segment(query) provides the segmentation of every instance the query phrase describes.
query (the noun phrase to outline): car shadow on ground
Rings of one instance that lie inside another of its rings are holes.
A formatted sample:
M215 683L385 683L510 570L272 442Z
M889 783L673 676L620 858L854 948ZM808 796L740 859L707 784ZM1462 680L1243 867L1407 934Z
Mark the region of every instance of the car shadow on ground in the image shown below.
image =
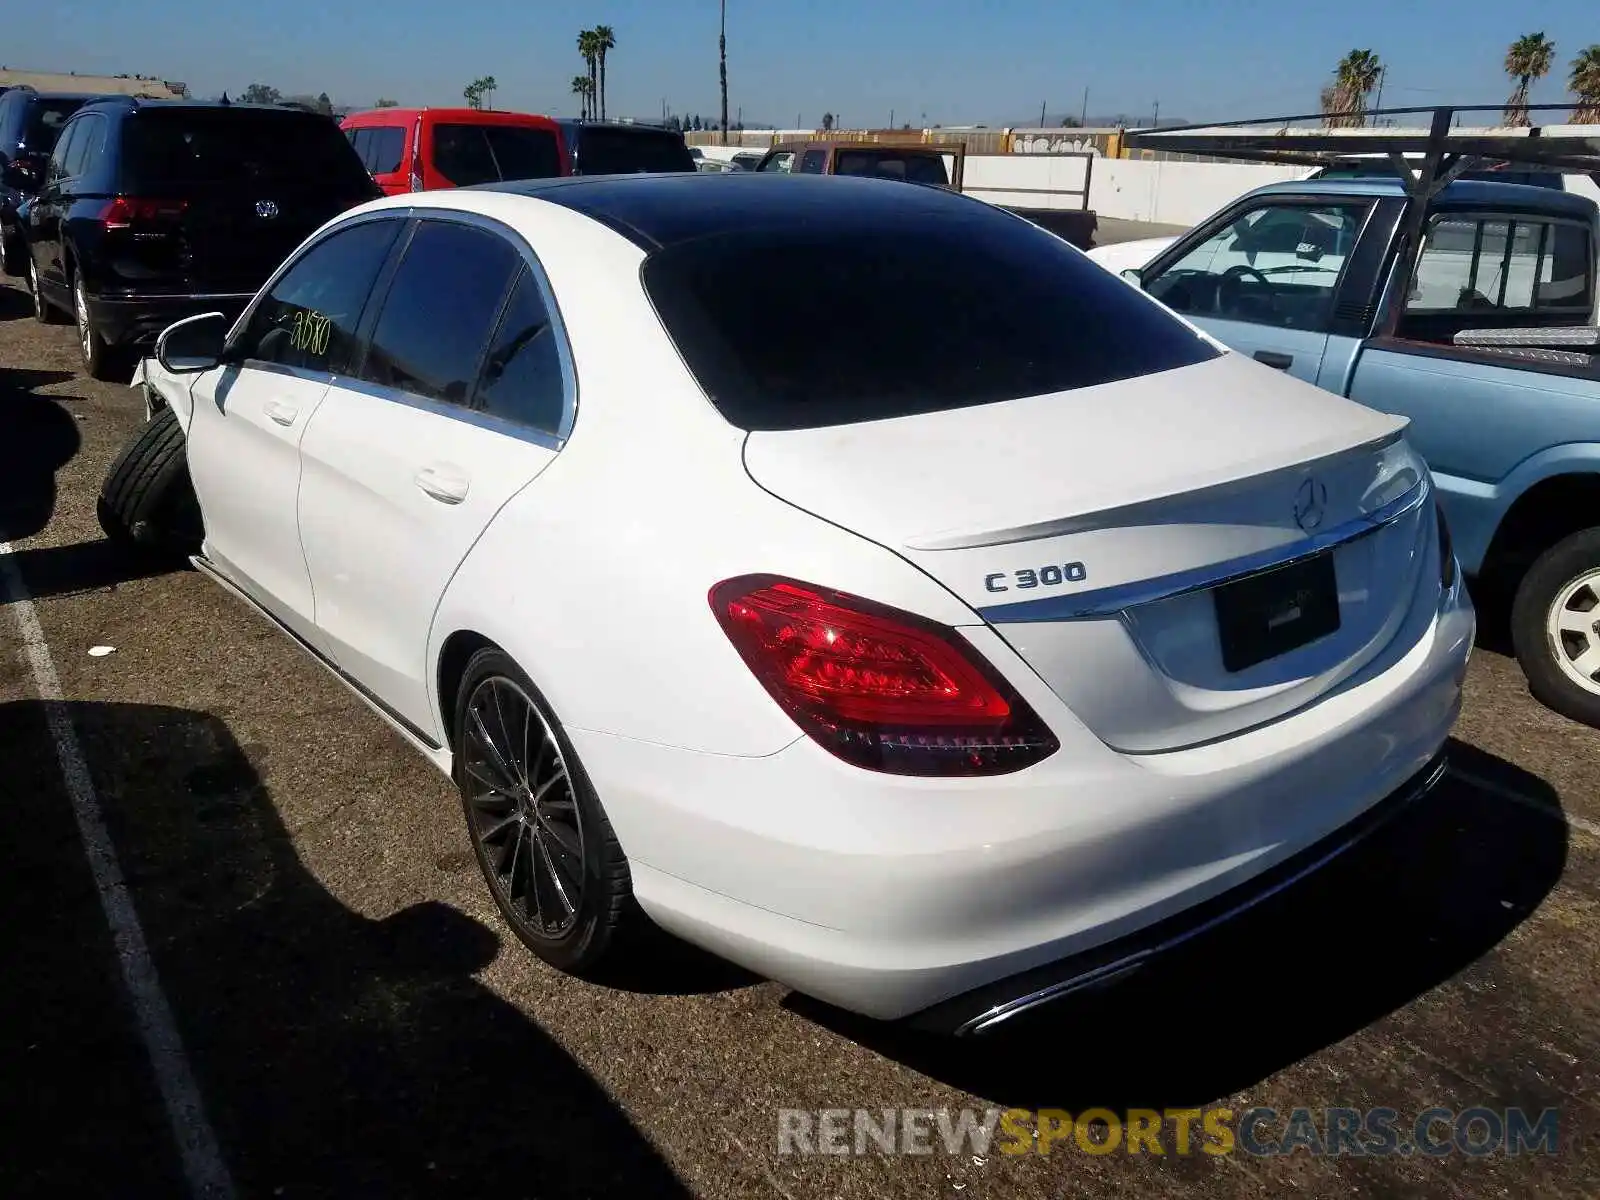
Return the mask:
M35 389L73 379L71 373L0 367L0 510L0 541L11 541L35 535L47 527L56 503L56 472L77 454L82 439L75 419L54 398L38 395ZM0 296L11 290L0 288Z
M796 994L784 1002L807 1017L914 1069L1001 1105L1025 1108L1175 1108L1200 1106L1239 1092L1408 1004L1490 951L1539 905L1565 870L1569 836L1558 798L1544 781L1480 750L1451 742L1452 764L1526 800L1521 805L1449 775L1436 790L1360 846L1256 911L1197 939L1161 962L1092 994L1059 1002L977 1039L936 1038L858 1018Z
M127 882L239 1195L276 1197L688 1195L676 1175L588 1073L530 1019L475 980L500 950L496 932L442 904L424 903L375 919L341 904L302 864L256 771L220 719L179 708L85 702L60 705L81 742ZM168 1132L117 981L114 956L53 752L44 704L0 704L0 761L15 765L0 783L5 837L19 863L0 877L8 926L26 940L8 972L23 993L7 1022L3 1151L9 1177L38 1195L177 1195L182 1191Z
M170 555L143 554L113 541L103 540L50 546L32 546L12 551L11 559L22 573L30 597L40 599L114 588L123 583L193 569L183 559Z
M0 285L0 321L8 321L31 317L33 310L31 293L20 288Z

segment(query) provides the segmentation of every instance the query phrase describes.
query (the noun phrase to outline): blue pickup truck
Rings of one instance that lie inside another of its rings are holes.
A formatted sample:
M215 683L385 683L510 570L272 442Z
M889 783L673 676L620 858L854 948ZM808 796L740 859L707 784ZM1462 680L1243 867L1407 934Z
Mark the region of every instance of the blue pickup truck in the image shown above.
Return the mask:
M1236 351L1372 407L1411 418L1408 436L1431 466L1459 561L1481 596L1509 600L1512 644L1535 697L1569 717L1600 727L1600 330L1596 330L1596 257L1600 244L1600 209L1587 197L1555 188L1454 178L1447 168L1432 174L1310 179L1253 190L1183 236L1096 250L1092 255Z

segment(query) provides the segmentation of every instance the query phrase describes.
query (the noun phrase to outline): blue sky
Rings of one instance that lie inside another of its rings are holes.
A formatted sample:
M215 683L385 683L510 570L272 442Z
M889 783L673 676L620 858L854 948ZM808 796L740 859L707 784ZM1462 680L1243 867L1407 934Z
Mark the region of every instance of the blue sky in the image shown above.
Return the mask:
M1309 111L1332 64L1350 47L1373 48L1390 66L1382 101L1387 105L1500 102L1510 89L1499 67L1507 43L1520 33L1542 30L1557 43L1559 71L1535 90L1534 100L1562 100L1566 64L1581 46L1600 41L1598 0L1537 0L1511 5L1480 0L1356 0L1309 6L1296 0L1141 0L1133 4L993 0L988 6L954 0L810 0L806 3L729 0L730 112L742 106L746 120L812 124L830 110L852 125L904 122L997 123L1079 110L1087 86L1091 113L1148 113L1157 99L1164 114L1216 120ZM264 81L287 93L327 91L337 103L365 106L382 95L409 105L461 103L461 86L482 73L499 79L495 107L562 113L576 109L569 82L583 68L574 46L577 30L604 21L616 30L619 45L608 61L610 113L656 117L665 98L675 112L716 113L718 2L499 0L60 0L18 2L6 19L4 66L100 73L143 73L187 81L198 96Z

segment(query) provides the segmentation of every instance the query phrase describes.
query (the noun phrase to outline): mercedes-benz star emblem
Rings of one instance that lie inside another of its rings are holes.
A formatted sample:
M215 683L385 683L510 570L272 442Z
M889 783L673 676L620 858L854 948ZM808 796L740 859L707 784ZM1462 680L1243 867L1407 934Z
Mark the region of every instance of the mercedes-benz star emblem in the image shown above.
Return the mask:
M1293 510L1294 519L1303 532L1311 533L1320 527L1324 520L1327 501L1327 490L1325 485L1314 477L1308 477L1302 482L1296 493Z
M255 205L255 212L258 217L264 219L273 219L279 214L279 206L272 200L258 200Z

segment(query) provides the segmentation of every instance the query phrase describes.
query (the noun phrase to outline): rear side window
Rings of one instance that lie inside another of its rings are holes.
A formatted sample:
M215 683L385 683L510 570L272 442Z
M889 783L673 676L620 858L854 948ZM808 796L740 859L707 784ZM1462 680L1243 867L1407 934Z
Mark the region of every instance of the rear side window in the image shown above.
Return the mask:
M499 176L489 144L481 126L460 124L437 124L433 130L433 161L435 168L451 182L459 186L467 186L498 181Z
M1588 315L1595 305L1591 286L1596 258L1589 228L1583 224L1538 218L1463 214L1438 216L1430 226L1415 273L1408 303L1408 313L1536 313Z
M301 256L281 277L255 309L236 347L245 358L312 371L345 372L352 363L361 315L374 282L404 222L398 218L363 222L328 236Z
M843 175L864 175L898 179L929 184L948 185L949 179L941 157L930 155L916 155L878 151L840 150L837 157L836 173Z
M67 161L68 175L79 178L93 166L98 155L104 148L106 135L106 121L100 116L85 116L80 123L81 128L75 136Z
M68 161L73 149L73 144L83 124L79 123L65 127L55 144L50 160L51 174L56 177L63 178L68 176Z
M680 136L666 132L597 126L587 126L582 128L578 161L579 168L585 175L677 172L696 171L695 161Z
M384 300L361 375L374 383L443 402L467 403L520 257L507 241L485 230L446 222L423 221L409 243Z
M30 151L48 152L53 148L60 133L66 122L86 101L79 100L40 99L26 106L26 122L22 131L23 142Z
M809 150L803 154L798 169L798 173L809 174L821 174L825 172L827 154L825 150Z
M751 431L808 428L946 410L1097 385L1199 363L1220 354L1211 344L1126 283L1029 222L975 205L962 213L891 222L865 219L845 230L770 229L688 240L654 252L643 265L644 284L669 334L708 397L731 424ZM750 262L793 261L804 265L777 287ZM818 331L849 330L849 337L818 339Z
M128 190L158 191L222 183L255 184L298 184L321 191L358 196L373 195L373 188L359 157L342 131L329 117L293 111L177 107L138 109L124 122L123 183Z
M536 279L524 266L504 312L485 361L474 408L526 427L558 435L565 403L565 387L556 330Z

